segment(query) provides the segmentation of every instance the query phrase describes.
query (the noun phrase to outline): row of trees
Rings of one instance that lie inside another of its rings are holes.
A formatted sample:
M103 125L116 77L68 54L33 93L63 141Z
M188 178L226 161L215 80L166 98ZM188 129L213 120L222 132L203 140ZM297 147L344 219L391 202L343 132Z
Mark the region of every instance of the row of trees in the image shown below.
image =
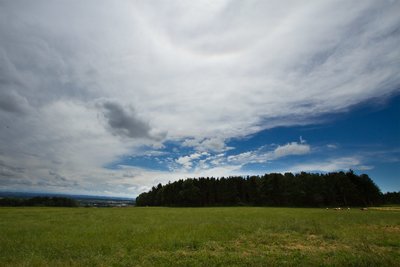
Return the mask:
M76 207L78 206L78 202L76 200L68 198L62 197L35 197L26 199L20 198L6 198L0 199L0 206L42 206L63 207Z
M154 187L148 192L140 194L136 199L136 206L216 206L239 205L270 206L314 207L325 206L366 206L382 204L382 193L376 184L365 174L358 175L351 171L345 172L338 172L323 174L302 172L297 174L287 173L283 174L277 173L272 173L259 176L210 178L186 179Z
M400 204L400 191L398 192L388 192L384 194L383 195L383 202L386 204Z

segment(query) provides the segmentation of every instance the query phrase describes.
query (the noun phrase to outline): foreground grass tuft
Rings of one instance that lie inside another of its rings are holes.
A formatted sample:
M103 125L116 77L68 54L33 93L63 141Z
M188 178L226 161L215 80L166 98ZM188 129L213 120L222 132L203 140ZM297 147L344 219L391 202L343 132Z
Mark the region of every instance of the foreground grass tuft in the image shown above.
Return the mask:
M322 266L399 266L400 258L400 212L394 209L372 210L365 212L358 210L340 211L313 209L235 207L233 208L126 208L122 209L68 208L0 208L0 266L267 266Z

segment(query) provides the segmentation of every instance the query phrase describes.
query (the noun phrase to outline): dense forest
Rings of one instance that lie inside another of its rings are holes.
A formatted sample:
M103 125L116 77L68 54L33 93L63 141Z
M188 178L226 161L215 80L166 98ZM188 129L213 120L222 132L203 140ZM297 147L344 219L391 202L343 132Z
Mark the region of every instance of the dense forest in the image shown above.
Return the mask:
M384 204L396 204L396 205L400 204L400 191L398 192L388 192L384 194L383 195L383 200Z
M367 174L357 175L351 170L347 172L336 172L323 174L302 172L297 174L287 173L273 173L257 176L218 178L204 178L180 180L164 185L159 184L148 192L140 194L136 199L136 206L225 206L234 205L267 206L311 207L334 206L369 206L382 204L384 200L383 195L378 187Z
M78 206L78 202L72 199L63 197L34 197L26 199L22 198L4 198L0 199L0 206L42 206L63 207L76 207Z

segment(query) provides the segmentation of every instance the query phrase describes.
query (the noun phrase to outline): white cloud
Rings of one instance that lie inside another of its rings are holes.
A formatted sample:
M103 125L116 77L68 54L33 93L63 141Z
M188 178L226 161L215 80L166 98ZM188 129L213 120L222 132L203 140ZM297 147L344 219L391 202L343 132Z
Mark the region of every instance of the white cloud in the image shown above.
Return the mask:
M263 129L279 126L301 125L315 122L320 115L347 110L354 105L373 98L386 97L398 91L400 59L398 26L400 22L400 5L398 1L340 1L336 2L316 1L296 1L283 3L279 1L203 1L197 2L167 1L148 2L130 1L74 1L56 2L44 1L8 1L1 4L0 15L0 123L7 126L0 131L0 156L9 166L25 170L17 177L37 185L38 178L52 180L49 169L75 183L96 186L100 175L112 179L113 170L103 170L103 166L126 154L134 155L142 145L161 148L164 140L184 141L183 145L195 148L199 153L204 151L219 152L227 151L226 140L251 134ZM310 147L302 142L285 145L267 153L250 152L230 159L241 163L247 160L258 162L285 156L308 153ZM99 99L118 104L119 109L99 109L97 105ZM177 163L189 168L194 159L184 157ZM221 159L213 159L215 164L221 163ZM116 183L112 190L119 192ZM8 179L6 185L14 184Z
M218 138L213 137L215 138L208 138L202 139L190 138L183 141L181 145L185 147L192 147L196 149L198 151L203 151L220 152L230 150L234 148L232 147L227 147L223 138Z
M176 162L183 166L185 169L189 169L192 168L193 160L199 159L201 157L208 154L204 153L194 153L192 154L187 156L179 157L177 160L176 158Z
M287 171L296 172L304 171L325 172L329 172L352 169L357 170L369 170L375 168L369 165L365 165L359 157L351 156L349 157L342 157L325 160L309 163L299 164L289 168Z
M304 143L306 142L301 139L300 143L294 142L289 143L285 145L281 146L280 145L272 151L268 151L266 152L259 149L259 150L250 151L235 155L228 156L227 158L228 162L239 164L254 163L263 163L269 161L278 159L286 156L295 155L302 155L310 153L311 149L309 145Z
M289 143L283 146L279 146L274 150L274 154L273 154L275 159L278 158L290 155L299 155L308 154L310 151L310 146L306 144L305 145L305 141L301 139L301 143L293 142Z

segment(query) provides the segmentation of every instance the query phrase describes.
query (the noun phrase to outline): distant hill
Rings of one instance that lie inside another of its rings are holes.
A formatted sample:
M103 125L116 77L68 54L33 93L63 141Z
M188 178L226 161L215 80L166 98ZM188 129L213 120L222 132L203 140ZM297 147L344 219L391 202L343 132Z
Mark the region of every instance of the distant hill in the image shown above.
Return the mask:
M79 206L86 207L124 207L131 206L135 204L135 200L132 198L115 197L103 196L79 195L62 194L52 193L21 192L0 192L0 206L45 206L68 207L75 207Z
M83 195L66 194L54 193L48 193L26 192L0 192L0 198L23 198L44 197L64 197L73 199L78 200L105 200L126 201L134 201L134 198L118 197L103 196Z

